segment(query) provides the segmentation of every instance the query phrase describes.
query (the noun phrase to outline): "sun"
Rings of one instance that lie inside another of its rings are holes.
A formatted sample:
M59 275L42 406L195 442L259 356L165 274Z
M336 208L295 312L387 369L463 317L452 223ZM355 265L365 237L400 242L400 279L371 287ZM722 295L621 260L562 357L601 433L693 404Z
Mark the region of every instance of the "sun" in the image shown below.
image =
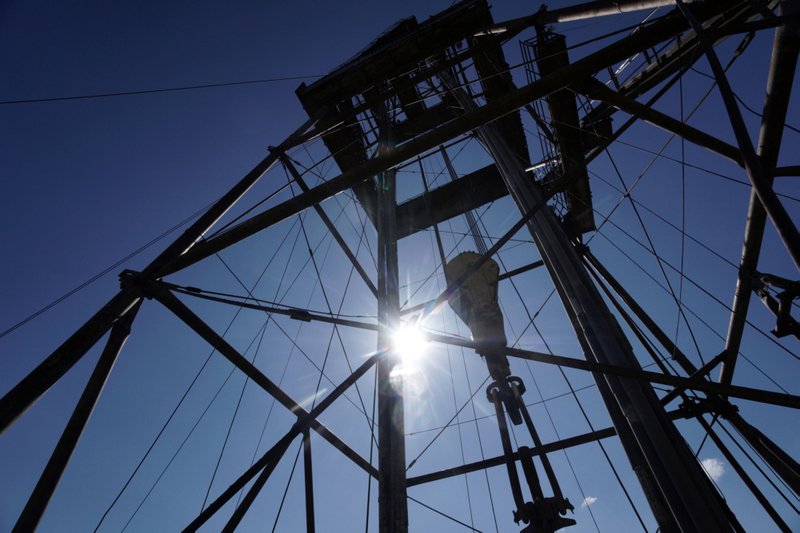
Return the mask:
M418 363L427 350L428 344L426 337L422 331L414 325L404 324L393 333L392 338L392 346L401 364L407 367L411 367Z

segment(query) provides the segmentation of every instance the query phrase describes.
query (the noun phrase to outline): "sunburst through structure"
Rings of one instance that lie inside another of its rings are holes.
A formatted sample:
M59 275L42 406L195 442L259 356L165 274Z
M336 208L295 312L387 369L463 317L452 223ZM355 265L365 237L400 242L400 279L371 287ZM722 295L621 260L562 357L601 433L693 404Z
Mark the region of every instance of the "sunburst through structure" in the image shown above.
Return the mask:
M85 284L25 320L4 312L0 413L0 526L13 531L231 530L409 531L788 531L800 529L796 386L800 244L796 152L798 107L792 92L800 43L800 1L604 1L552 6L490 5L484 0L467 0L446 6L429 18L404 17L373 39L353 26L349 2L334 7L287 5L271 15L308 19L309 29L295 36L329 73L306 79L287 100L258 101L295 121L264 154L262 134L252 152L264 158L224 195L115 265L121 286L96 306L66 300ZM99 106L139 99L122 120L101 119L122 128L146 122L149 131L124 144L137 160L148 157L140 147L178 113L212 113L219 129L235 117L261 133L263 118L243 96L223 109L209 103L217 91L244 91L281 82L275 77L49 98L7 98L0 111L16 118L20 106ZM200 131L185 144L193 162L174 178L194 201L218 176L211 154L237 154L238 137L201 142ZM154 204L180 197L181 187L159 176L140 178L138 193L114 208L123 219L129 204L143 233ZM197 36L223 55L240 31L268 40L256 17L239 13L228 36L223 14L212 34ZM8 277L8 302L26 303L30 289L67 273L29 268ZM33 166L22 142L5 150L12 174ZM306 48L269 47L275 64ZM24 201L7 207L18 219L6 227L25 227ZM165 46L191 49L189 33L164 39ZM63 260L49 249L40 269ZM200 99L185 111L178 97ZM342 42L353 57L341 63ZM50 207L67 202L53 193ZM35 180L14 179L16 189Z

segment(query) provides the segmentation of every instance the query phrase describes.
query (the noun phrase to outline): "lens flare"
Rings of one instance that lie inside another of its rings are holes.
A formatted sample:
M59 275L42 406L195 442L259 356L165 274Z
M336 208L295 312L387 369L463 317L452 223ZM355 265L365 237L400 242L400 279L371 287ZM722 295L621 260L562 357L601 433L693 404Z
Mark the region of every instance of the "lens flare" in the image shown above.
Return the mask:
M427 340L423 332L416 327L411 325L403 325L393 334L392 338L393 348L401 363L405 367L415 367L427 350Z

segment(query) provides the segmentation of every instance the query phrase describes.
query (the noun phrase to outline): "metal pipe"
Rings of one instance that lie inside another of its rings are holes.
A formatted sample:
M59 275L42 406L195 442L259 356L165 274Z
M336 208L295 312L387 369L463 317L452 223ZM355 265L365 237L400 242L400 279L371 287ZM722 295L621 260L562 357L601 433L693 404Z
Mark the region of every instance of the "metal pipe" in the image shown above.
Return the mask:
M714 430L710 424L701 415L696 418L717 447L748 488L780 530L785 533L791 533L791 530L766 497L760 490L741 465Z
M800 48L800 24L796 16L777 29L775 33L758 145L758 156L767 174L766 181L772 183L772 171L777 163L785 120ZM766 223L767 214L755 188L751 193L747 211L744 240L725 347L728 356L720 369L719 382L731 383L753 289L753 277L756 270ZM782 4L782 15L797 15L800 9L798 0L785 0Z
M536 23L540 25L563 22L567 22L586 19L627 13L644 10L675 6L674 0L599 0L553 10L543 10L536 14Z
M112 369L130 333L131 324L139 308L140 302L125 313L113 326L105 347L99 358L97 363L49 460L15 525L13 531L18 533L34 531L42 517L92 413Z
M677 526L687 530L723 530L731 527L726 504L715 491L707 489L703 482L705 476L675 427L668 420L651 387L638 381L599 375L596 380L601 391L606 385L613 394L604 397L624 448L661 525L665 529ZM597 363L640 370L631 346L591 280L563 229L550 210L540 210L527 224L569 316L587 358ZM477 128L477 135L491 155L520 211L525 214L540 200L541 194L532 181L526 178L524 171L505 142L491 123ZM458 101L467 112L473 111L475 104L466 94L450 84Z
M715 401L719 401L724 408L720 414L732 423L748 442L796 494L800 496L800 465L779 446L755 427L750 424L737 412L737 408L727 400L728 393L710 395L711 391L703 391ZM690 377L689 380L705 380L705 376L724 356L724 352L711 360L699 369L681 352L636 301L607 270L588 249L584 248L583 256L597 273L619 296L637 317L666 349ZM662 403L666 403L680 394L684 387L679 386L662 398Z

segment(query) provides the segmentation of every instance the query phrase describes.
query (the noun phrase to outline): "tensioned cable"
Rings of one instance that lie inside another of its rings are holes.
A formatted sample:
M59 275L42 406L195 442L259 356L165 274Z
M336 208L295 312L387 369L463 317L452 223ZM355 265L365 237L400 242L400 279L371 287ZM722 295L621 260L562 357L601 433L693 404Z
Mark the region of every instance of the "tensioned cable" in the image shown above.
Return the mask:
M731 91L736 99L746 110L760 118L764 118L762 114L751 108L735 91L731 90ZM707 73L693 67L690 69L697 74L713 80L717 80L712 76ZM800 134L800 129L792 125L785 121L783 124L784 127L793 131Z
M70 297L109 273L148 248L161 240L181 227L199 216L216 203L212 202L191 215L116 262L69 291L15 324L0 333L1 338L14 331Z
M371 433L368 462L372 467L374 456L374 451L376 447L375 442L376 442L375 433L376 418L375 413L377 403L378 381L378 371L374 372L372 399L371 423L370 427ZM367 471L367 481L365 521L365 533L369 533L369 526L371 502L371 494L373 475Z
M683 236L692 241L733 268L738 270L738 265L721 254L700 240L696 238L690 233L680 228L676 225L645 204L640 200L634 199L631 195L631 199L640 207L663 222ZM589 173L594 177L598 179L611 188L616 192L624 195L624 191L620 189L597 173L589 169Z
M439 510L434 508L430 505L426 504L411 496L407 496L408 499L450 520L457 523L462 526L472 531L476 532L481 533L481 531Z
M248 469L255 463L257 454L261 446L268 425L277 402L273 397L260 432L259 437L253 452ZM277 386L281 387L285 378L290 363L296 349L300 351L297 341L302 330L302 324L298 326L292 341L292 345L283 367ZM276 297L278 296L296 248L299 238L299 229L283 268L280 280L275 290ZM236 506L238 507L242 497L244 489L244 488L238 492ZM300 216L295 219L295 226L299 222ZM284 335L289 336L284 330Z
M441 267L444 268L446 263L446 256L442 242L438 223L434 223L433 226L434 233L429 233L429 240L433 257L438 253L441 263ZM452 356L449 345L444 345L446 350L453 404L453 409L458 409L458 404L455 381L455 375L453 369ZM463 478L467 499L471 527L475 525L473 504L468 475L464 473ZM462 465L467 463L464 443L464 439L459 417L457 416L456 421ZM423 161L419 156L417 160L420 170L420 176L424 191L428 193L429 187L424 169ZM441 292L441 284L438 275L435 280L437 292ZM446 329L446 323L444 315L440 314L443 329ZM408 437L407 433L404 437Z
M218 457L216 465L211 478L201 508L201 512L205 507L220 464L228 443L229 437L239 409L247 385L251 380L247 376L241 390L238 401L230 422L229 427ZM227 270L248 293L248 297L245 297L245 301L253 298L252 290L256 288L272 263L278 252L275 253L269 261L253 285L253 289L248 289L247 287L222 257L219 253L215 254L217 258L221 261ZM286 272L286 268L284 268L283 274L278 284L277 293L283 283ZM250 363L254 363L258 353L257 349ZM267 324L273 315L267 313ZM298 216L298 220L302 228L302 217ZM298 234L292 247L293 252L297 240ZM258 346L260 349L261 339ZM291 258L291 253L287 263Z
M707 289L686 274L681 274L682 278L687 281L722 307L729 312L733 312L731 308L724 302L713 294ZM765 338L799 361L800 357L774 339L767 333L745 318L745 323L758 332ZM609 223L641 247L645 249L648 253L653 254L644 244L633 236L619 225L609 220ZM679 269L665 259L661 258L662 263L677 273Z
M667 289L636 261L620 248L608 237L603 232L597 232L604 238L622 254L654 282L658 286L668 293ZM791 394L788 391L767 374L747 356L741 352L737 354L751 364L754 368L782 391L787 394ZM690 307L686 306L686 308L698 321L704 325L715 335L722 340L726 339L695 312Z
M302 231L318 283L320 287L329 315L340 318L343 305L347 297L347 292L350 286L355 269L355 265L351 265L346 284L342 292L342 297L335 315L334 313L324 285L319 266L317 264L303 221L300 221ZM334 324L323 364L323 370L328 358L334 335L337 337L348 369L351 375L354 371L343 339L339 330L338 326ZM353 383L368 426L372 423L367 415L367 409L358 383ZM361 243L365 241L362 226L362 234L355 252L355 258L360 250ZM291 180L287 172L286 176L287 180L291 185ZM320 381L317 386L317 395L321 380L321 374ZM315 394L314 403L315 405L317 397ZM291 187L293 193L294 195L294 187ZM323 266L326 258L323 258Z
M631 199L633 194L629 193L622 197L627 197L647 241L650 252L656 258L659 269L661 272L668 289L678 309L679 317L683 319L702 364L705 364L702 353L694 333L683 310L682 301L675 292L664 268L661 257L656 250L655 245L636 205ZM624 187L625 182L620 171L608 150L606 152L618 178ZM683 254L681 251L681 267L680 276L682 291L683 267ZM678 325L681 323L679 319Z
M311 75L307 76L295 76L228 82L162 88L90 94L82 95L53 97L26 99L8 100L0 101L0 105L9 105L64 101L96 99L114 97L138 95L189 91L193 90L225 87L271 83L283 81L301 80L323 77L320 75Z
M683 276L685 264L686 210L686 191L685 140L682 136L680 140L681 164L681 215L680 248L680 270L678 294L678 303L682 301L683 297L684 281ZM680 104L680 121L684 123L684 99L683 76L678 81L679 86ZM680 321L677 319L673 343L677 347L680 331ZM686 321L686 318L679 303L678 308L679 315ZM633 206L636 206L631 195L629 198ZM693 341L697 346L697 342L692 332Z
M128 478L105 511L96 525L93 531L96 533L111 510L120 498L144 463L179 409L213 356L216 350L212 349L199 369L178 402L175 406L133 471ZM226 335L241 312L243 308L239 308L222 333L222 338ZM276 250L275 255L281 249L292 229L286 234Z
M499 528L493 493L488 475L488 471L484 468L483 472L489 498L489 502L496 533L499 533ZM478 442L481 460L485 460L486 458L479 425L478 420L476 407L474 402L470 402L473 415L475 429ZM472 390L471 380L469 376L469 372L467 366L467 358L463 347L459 347L461 354L461 358L468 389ZM461 329L459 321L455 320L456 334L461 335ZM452 221L448 221L448 225L452 225Z
M763 464L767 466L768 468L773 474L782 484L789 494L793 496L795 500L800 501L800 496L798 496L786 482L776 471L769 462L768 462L759 454L748 440L744 436L737 427L732 425L735 431L744 441L747 445L750 450L756 454L756 456L760 458Z
M162 471L157 480L155 481L146 495L132 515L125 527L130 523L143 505L169 467L190 437L194 430L205 415L212 404L216 400L217 396L215 396L209 403L206 409L196 423L181 445L175 453L172 458ZM217 252L216 256L223 264L229 272L244 289L250 294L253 294L218 253ZM259 277L254 284L254 288L258 284L275 257L277 256L278 250L276 250ZM264 326L264 328L271 318L269 314ZM288 232L284 237L283 243L288 237ZM273 321L283 332L278 323L273 320ZM241 307L237 312L236 317L240 313ZM249 377L245 380L245 384L249 381ZM235 368L231 370L231 375L235 370ZM224 453L224 444L222 450ZM213 484L213 476L211 481Z
M324 286L316 263L314 249L313 251L308 238L302 218L299 214L298 219L300 223L301 230L304 236L306 244L314 269L317 274L317 281L323 293L326 303L330 312L330 306ZM319 389L324 372L333 339L334 332L338 333L338 329L334 327L328 345L322 367L320 368L314 365L320 372L320 376L318 381L314 398L314 403L315 405L319 395ZM265 429L275 403L273 400L269 413L262 429L261 434L252 459L251 460L251 466L255 459L255 456L259 447L264 434ZM366 407L365 405L359 389L357 387L357 391L362 408L362 411L366 418L368 425L372 422L366 412ZM351 267L350 273L348 279L347 286L349 286L354 271L354 267ZM288 366L288 359L281 377L281 383L286 372ZM346 360L347 356L341 337L339 337ZM341 311L341 305L343 305L347 290L346 287L344 293L339 311ZM236 505L238 506L238 502L241 498L242 493L240 490ZM289 260L287 260L286 266L284 269L284 275L286 272L286 267L288 267ZM323 258L323 263L327 257L327 250ZM349 358L347 362L352 374L352 367L350 367ZM301 329L299 326L297 334L299 335ZM340 214L345 211L343 206ZM288 175L286 180L290 183ZM277 290L280 291L280 283ZM304 351L298 347L298 348L302 353ZM325 377L330 381L331 381L326 375ZM291 481L291 477L290 475L289 484ZM278 517L281 515L279 510ZM312 294L309 298L313 297L313 292ZM329 313L333 316L333 312ZM359 243L359 249L360 247L360 241ZM336 316L340 316L338 313ZM287 485L287 491L288 489L288 483ZM276 525L277 523L277 517L276 519ZM357 247L356 254L358 251Z
M222 384L213 396L184 439L176 450L137 506L133 513L126 522L121 531L125 531L143 506L178 455L188 441L215 401L224 387L236 370L234 366L230 371ZM262 332L259 330L252 340L248 350L259 335ZM266 323L261 327L266 327Z
M748 181L732 177L698 165L687 162L683 163L686 167L701 171L740 185L752 188L752 184ZM618 139L615 142L622 145L651 154L659 158L681 164L681 161L664 154L660 154L646 148ZM800 198L783 193L775 191L776 196L800 203Z
M346 213L345 218L355 233L359 235L359 247L363 242L370 258L377 269L377 261L369 242L365 235L365 224L361 223L361 230L359 231L355 224ZM305 171L301 174L311 174L317 177L318 181L318 184L326 181L322 174L315 170L316 164L311 154L307 151L308 156L312 163L312 167L307 167L300 162L293 159L291 160ZM344 210L338 195L332 197L340 208L340 209ZM352 197L350 201L357 202Z
M149 496L152 491L155 487L158 482L165 473L174 459L183 447L183 446L188 439L191 435L191 434L194 430L194 428L193 428L189 435L186 438L183 443L175 453L173 457L164 469L159 477L150 489L144 499L142 500L134 513L133 517L132 515L128 522L129 524L132 519L144 503ZM130 482L135 474L146 458L149 454L155 444L155 440L151 445L150 448L143 458L139 465L126 483L122 490L124 491L124 490ZM221 257L217 254L216 253L217 256L223 263L228 269L230 272L236 279L245 289L247 292L247 288L242 282L228 266ZM209 403L206 409L196 423L194 427L196 428L197 424L199 424L200 420L204 417L206 412L207 412L211 405L215 400L217 396L215 395L213 399ZM172 414L168 420L167 423L172 419L172 415L174 415L178 408L185 398L189 391L187 389L187 391L184 395L184 396L176 407ZM291 339L285 331L280 327L279 323L278 323L274 321L273 322L284 334L285 335L291 340ZM236 314L228 327L232 326L233 322L233 320L235 320L242 308L241 308L239 309L238 309ZM166 428L166 424L165 424L158 436L157 435L156 439L157 440ZM115 504L121 495L122 491L120 491L120 492L117 496L117 497L114 501ZM210 355L209 353L209 356L206 362L206 364L215 351L213 349ZM286 238L288 238L289 233L288 233L284 236L284 240L282 242L281 247L284 241L285 243ZM199 372L195 379L196 380L192 382L192 386L196 381L198 377L199 379ZM308 359L307 353L306 355L300 348L300 350L305 356ZM108 510L107 508L106 515L110 510L110 506ZM313 365L315 363L309 359ZM231 374L232 374L235 369L234 368L231 372ZM296 279L295 279L292 283L293 285L296 280ZM279 252L276 250L275 255ZM98 528L100 524L99 523L97 527ZM203 367L204 369L205 365L205 363ZM202 367L200 371L201 373L202 369ZM329 378L327 380L331 381ZM97 528L94 530L96 531ZM262 275L263 277L263 272ZM288 293L288 288L287 291ZM269 321L269 316L268 319ZM226 331L227 333L227 328ZM113 507L113 502L112 505Z
M288 184L280 187L265 197L236 217L221 227L205 238L210 239L216 236L240 220L248 214L286 189Z
M346 284L345 284L337 313L333 314L331 304L324 286L319 267L313 254L304 223L301 220L301 229L309 252L313 267L323 298L331 316L339 317L343 305L347 297L347 292L355 270L355 266L351 265ZM324 358L322 366L322 370L324 371L330 352L334 337L337 337L349 371L352 375L353 369L345 345L337 325L333 323L333 326ZM356 390L368 427L371 423L367 414L367 409L362 395L357 383L352 384ZM322 378L322 371L321 371L312 406L316 405ZM324 257L322 265L324 267L325 259Z
M406 471L410 470L421 457L435 442L442 433L451 426L452 422L456 419L463 409L465 409L472 401L475 396L483 387L490 378L492 376L487 376L484 380L472 393L464 403L441 429L417 455L414 459L409 462L406 468Z
M597 443L601 450L607 462L618 482L633 511L643 528L645 532L648 530L619 474L602 442L598 440ZM553 356L553 353L538 327L534 322L536 317L540 314L544 307L551 298L547 297L536 314L532 316L525 300L522 296L513 278L509 278L512 286L529 319L529 324L531 324L541 339L549 353ZM571 393L591 431L595 431L595 428L587 414L583 405L579 398L575 389L562 367L558 366L559 371L566 383ZM526 365L532 378L535 380L532 370L530 361L526 361ZM508 271L502 259L498 256L504 270ZM521 337L518 337L515 346ZM537 383L537 390L540 390Z
M453 370L452 355L448 344L446 348L448 366L448 370L450 377L453 405L453 409L458 409L454 372ZM467 464L463 434L461 424L459 418L460 410L456 415L455 426L457 430L459 441L459 446L462 464ZM468 508L470 519L470 523L474 528L474 516L471 493L467 473L463 473L463 477L467 498ZM448 424L452 426L452 421Z
M710 432L706 431L694 455L695 459L698 459L704 445L707 441L710 435ZM709 428L713 428L714 424L717 422L719 414L714 413L711 421L709 424ZM705 466L701 463L705 471Z
M573 394L570 392L565 392L544 399L535 401L530 403L525 403L526 407L532 407L540 404L558 399ZM496 414L493 413L481 416L476 419L460 420L450 426L455 426L469 424L477 420L483 420L496 417ZM438 427L429 428L406 433L405 436L413 436L439 430L444 426L436 426ZM578 392L596 387L596 384L591 384L575 389L576 392ZM672 389L664 389L668 391Z
M723 431L736 446L740 451L757 470L767 481L772 487L797 514L800 514L800 510L793 503L757 463L746 449L735 439L733 434L721 423L718 425Z
M244 396L244 393L249 382L249 377L243 382L239 396L219 454L201 506L201 512L205 507L215 479L226 448ZM264 324L257 345L250 362L254 365L260 350L266 331L269 319Z
M565 459L583 499L582 501L586 501L586 494L578 477L568 453L566 449L561 449ZM561 438L547 404L543 402L543 406L557 438L560 440ZM529 364L526 365L540 399L544 398L540 388ZM586 506L596 530L600 533L600 529L593 512L590 506ZM513 326L509 321L508 325L516 339L512 346L516 346L521 337L514 333ZM539 335L545 345L546 349L552 354L548 345L543 336L539 333ZM530 322L538 333L538 328L532 320ZM601 441L597 441L599 445Z
M488 471L484 468L483 475L489 499L489 503L496 532L499 533L499 526L492 487L488 475ZM470 402L474 424L481 460L485 460L486 457L481 434L475 402ZM473 389L469 371L467 365L467 357L464 347L459 347L464 374L468 390ZM449 254L454 253L462 241L466 239L467 234L464 234L454 245ZM461 336L461 323L457 320L455 321L456 335ZM452 230L453 219L447 219L448 227ZM446 330L446 325L443 313L441 316L443 326ZM437 276L437 289L440 288L439 282ZM449 351L449 344L447 348Z
M300 454L303 449L304 442L301 440L286 484L273 525L271 532L274 533L277 527L278 522L281 515L286 498L294 475Z

